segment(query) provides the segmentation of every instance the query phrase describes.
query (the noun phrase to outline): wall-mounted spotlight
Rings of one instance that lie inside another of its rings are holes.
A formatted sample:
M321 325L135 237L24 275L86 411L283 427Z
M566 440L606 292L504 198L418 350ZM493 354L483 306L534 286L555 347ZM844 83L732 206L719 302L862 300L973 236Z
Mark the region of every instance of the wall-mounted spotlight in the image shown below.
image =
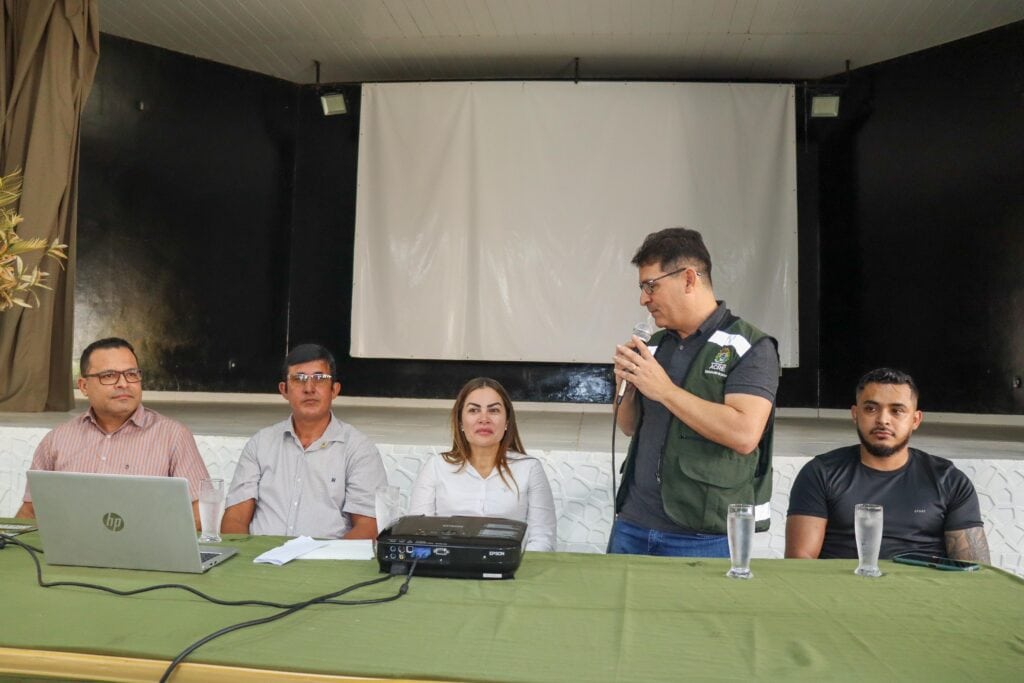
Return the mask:
M347 106L343 93L325 93L320 96L324 116L329 116L343 114L347 113Z
M320 70L321 66L319 61L314 60L316 75L316 91L320 98L324 116L329 116L347 114L347 106L345 98L343 94L339 92L322 92L320 84Z
M836 94L817 94L811 96L811 109L810 116L813 118L838 117L840 104L840 95Z

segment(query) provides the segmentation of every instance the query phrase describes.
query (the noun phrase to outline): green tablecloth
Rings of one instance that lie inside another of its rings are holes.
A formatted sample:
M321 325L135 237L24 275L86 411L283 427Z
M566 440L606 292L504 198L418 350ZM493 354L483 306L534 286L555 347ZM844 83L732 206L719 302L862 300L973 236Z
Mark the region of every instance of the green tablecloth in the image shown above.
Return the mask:
M369 606L315 606L277 622L230 634L199 649L188 660L225 665L352 675L477 681L836 680L1024 680L1024 581L989 567L975 573L949 573L882 562L884 577L870 580L853 575L853 561L755 560L753 581L726 580L727 561L528 552L515 580L495 582L414 577L407 595L395 602ZM10 546L0 552L0 647L70 651L168 660L187 645L221 626L274 613L270 608L217 606L176 590L123 598L77 588L38 588L28 553ZM203 575L43 566L46 580L90 581L124 589L165 582L182 582L224 599L258 598L286 602L298 601L378 576L375 562L295 561L282 567L252 564L252 558L283 539L229 538L241 554ZM392 595L402 580L395 578L349 597ZM20 537L38 545L37 534Z

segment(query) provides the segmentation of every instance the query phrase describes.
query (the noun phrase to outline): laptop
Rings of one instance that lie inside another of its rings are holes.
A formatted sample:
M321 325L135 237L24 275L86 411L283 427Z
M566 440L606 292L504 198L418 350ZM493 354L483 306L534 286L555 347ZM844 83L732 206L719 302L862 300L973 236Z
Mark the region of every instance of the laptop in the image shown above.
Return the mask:
M235 548L198 545L187 479L182 478L57 472L30 470L27 475L34 508L47 564L201 573L238 553Z

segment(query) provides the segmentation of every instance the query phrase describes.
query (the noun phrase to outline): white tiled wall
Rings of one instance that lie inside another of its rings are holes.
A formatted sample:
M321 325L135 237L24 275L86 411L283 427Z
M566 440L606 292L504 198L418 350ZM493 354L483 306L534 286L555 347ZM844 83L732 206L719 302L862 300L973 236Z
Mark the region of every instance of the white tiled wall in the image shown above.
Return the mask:
M530 450L530 454L542 459L553 490L558 520L558 550L578 552L604 552L612 519L611 465L608 453L553 450L545 451ZM954 461L973 481L977 491L994 564L1024 577L1024 460L964 459ZM47 430L40 428L0 427L0 516L11 516L18 508L25 484L24 472L29 466L34 449ZM776 456L771 529L755 537L755 557L782 557L784 552L785 517L791 485L798 471L808 458ZM401 488L403 506L407 506L409 490L421 464L426 458L445 449L440 446L378 444L391 483ZM246 437L196 435L196 441L211 474L230 480Z

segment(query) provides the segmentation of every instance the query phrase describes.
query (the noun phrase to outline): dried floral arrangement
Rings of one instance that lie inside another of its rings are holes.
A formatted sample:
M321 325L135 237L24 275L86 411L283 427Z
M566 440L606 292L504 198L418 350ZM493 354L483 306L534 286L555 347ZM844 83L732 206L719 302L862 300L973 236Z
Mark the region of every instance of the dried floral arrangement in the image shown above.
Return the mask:
M45 284L49 274L36 267L27 271L21 255L28 252L42 250L62 267L61 261L67 258L65 251L67 247L56 239L50 244L43 238L23 239L16 234L16 228L24 218L11 206L20 198L22 187L22 172L18 169L0 178L0 313L16 306L28 308L40 305L36 289L51 289Z

